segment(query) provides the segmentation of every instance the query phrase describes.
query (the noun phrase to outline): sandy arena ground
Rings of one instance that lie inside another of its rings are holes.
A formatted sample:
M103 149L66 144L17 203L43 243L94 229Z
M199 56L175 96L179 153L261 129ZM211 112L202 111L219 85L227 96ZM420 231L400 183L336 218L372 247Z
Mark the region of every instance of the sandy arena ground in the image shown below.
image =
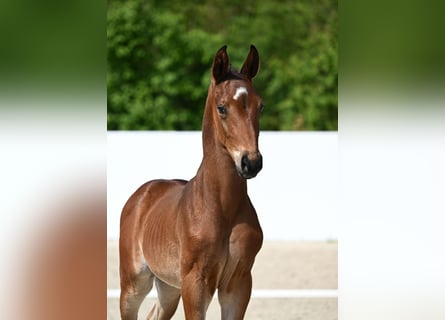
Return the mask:
M265 242L256 259L253 270L253 289L337 289L338 268L337 259L338 246L337 242ZM245 317L246 320L334 320L338 319L337 312L337 298L251 298ZM107 254L108 252L107 285L108 289L119 289L118 263L118 246L117 241L108 241ZM117 298L108 298L108 305L107 320L114 320L120 319L119 312L119 302ZM217 299L213 299L207 314L207 319L220 319L219 307ZM147 298L143 303L139 312L139 319L145 319L155 300ZM173 319L184 319L181 301Z

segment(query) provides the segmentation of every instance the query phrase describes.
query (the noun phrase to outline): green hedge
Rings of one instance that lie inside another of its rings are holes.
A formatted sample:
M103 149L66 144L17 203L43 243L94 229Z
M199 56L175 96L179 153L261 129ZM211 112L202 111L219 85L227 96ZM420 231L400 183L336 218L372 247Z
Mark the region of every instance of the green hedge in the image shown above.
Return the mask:
M337 130L338 88L337 1L324 0L318 1L192 1L110 0L108 4L107 23L108 65L107 70L108 130L199 130L210 77L210 68L214 54L222 45L226 44L234 67L239 68L248 52L251 42L259 49L261 64L260 71L255 81L255 86L264 99L266 107L261 120L261 129L266 130Z

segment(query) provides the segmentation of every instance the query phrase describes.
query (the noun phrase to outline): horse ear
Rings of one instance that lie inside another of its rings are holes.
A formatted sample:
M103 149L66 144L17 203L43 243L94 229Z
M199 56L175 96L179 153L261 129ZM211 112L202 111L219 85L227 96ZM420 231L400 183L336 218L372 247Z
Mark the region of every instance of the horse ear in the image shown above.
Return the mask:
M240 73L247 75L250 79L253 79L256 75L258 71L259 67L259 55L257 50L255 46L251 44L250 49L250 51L241 69Z
M217 83L221 82L230 71L230 63L228 55L226 50L227 46L225 45L219 49L215 56L212 67L212 75L216 82Z

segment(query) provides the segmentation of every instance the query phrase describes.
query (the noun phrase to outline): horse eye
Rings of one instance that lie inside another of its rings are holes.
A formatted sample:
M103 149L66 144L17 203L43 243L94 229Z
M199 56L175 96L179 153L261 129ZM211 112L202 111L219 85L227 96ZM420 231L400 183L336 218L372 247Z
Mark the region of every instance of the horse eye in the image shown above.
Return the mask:
M225 115L227 111L226 107L223 105L217 105L218 112L222 115Z
M261 104L260 106L260 110L259 110L261 114L263 112L264 108L264 104Z

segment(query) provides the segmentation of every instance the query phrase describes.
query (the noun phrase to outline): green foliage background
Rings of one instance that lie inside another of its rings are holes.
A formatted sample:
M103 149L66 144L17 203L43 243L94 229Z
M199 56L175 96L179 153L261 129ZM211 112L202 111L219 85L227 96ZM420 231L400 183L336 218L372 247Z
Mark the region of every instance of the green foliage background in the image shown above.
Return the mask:
M202 115L210 79L210 67L215 53L224 44L228 44L228 52L233 66L239 69L247 54L251 43L259 49L261 63L260 71L255 80L255 87L265 101L265 108L261 120L261 130L337 130L338 108L337 98L338 92L338 7L337 0L289 0L244 1L232 0L179 1L167 0L108 0L107 21L107 70L108 130L200 130Z

